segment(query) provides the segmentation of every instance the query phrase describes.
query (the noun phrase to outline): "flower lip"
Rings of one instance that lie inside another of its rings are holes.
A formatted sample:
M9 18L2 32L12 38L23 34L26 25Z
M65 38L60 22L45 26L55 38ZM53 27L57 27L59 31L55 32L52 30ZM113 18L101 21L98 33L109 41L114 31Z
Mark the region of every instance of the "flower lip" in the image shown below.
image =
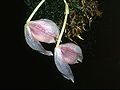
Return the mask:
M64 58L64 62L71 64L74 64L78 62L76 60L79 55L80 54L76 52L69 48L61 48L61 51L63 55L61 56Z
M82 52L80 47L72 43L67 43L65 44L61 44L59 47L61 51L61 54L63 55L61 55L63 59L64 62L69 64L73 64L78 63L77 60L81 62L82 62L83 56L82 57Z

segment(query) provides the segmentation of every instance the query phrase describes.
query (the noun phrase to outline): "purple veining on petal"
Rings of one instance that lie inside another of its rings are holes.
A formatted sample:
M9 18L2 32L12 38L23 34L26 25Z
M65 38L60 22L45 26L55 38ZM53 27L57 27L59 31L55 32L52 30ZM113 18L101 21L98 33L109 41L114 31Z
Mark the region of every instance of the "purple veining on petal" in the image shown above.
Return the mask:
M55 40L59 34L59 30L57 26L53 21L46 19L39 19L41 20L30 21L28 24L29 27L32 33L33 37L41 42L50 43L54 43L55 41Z
M31 23L29 26L32 33L32 36L36 39L42 42L48 42L52 40L54 43L54 37L50 35L45 33L45 31L43 27L39 27L42 25L38 25L34 23Z
M29 24L30 29L32 32L33 33L36 35L40 35L44 33L46 36L48 35L52 37L55 37L55 34L49 32L45 32L50 30L48 29L47 29L43 26L38 23L34 23L32 20Z
M62 57L65 63L72 64L78 63L77 60L81 62L83 58L81 48L78 46L72 43L68 43L64 44L61 44L59 47L62 53Z
M44 32L45 34L45 32L44 28L40 25L36 23L32 22L34 23L30 22L32 23L29 23L29 27L32 33L37 34L35 35L39 35Z
M63 57L65 62L71 64L75 64L76 62L77 55L78 57L79 55L80 54L67 47L61 47L62 57Z
M56 35L54 36L59 35L59 30L57 25L52 21L48 19L39 19L41 20L36 20L36 23L38 23L45 28L45 32L48 33L52 34L50 35Z

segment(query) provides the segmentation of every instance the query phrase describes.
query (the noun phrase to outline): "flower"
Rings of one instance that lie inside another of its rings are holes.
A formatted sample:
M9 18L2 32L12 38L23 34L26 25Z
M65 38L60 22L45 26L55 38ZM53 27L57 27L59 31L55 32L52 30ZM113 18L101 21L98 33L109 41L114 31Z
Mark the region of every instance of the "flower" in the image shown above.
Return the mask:
M74 81L74 77L71 69L70 68L69 64L73 64L78 63L78 61L82 62L83 57L81 48L78 46L72 43L65 43L67 44L62 44L58 46L60 47L56 47L54 53L54 58L56 66L61 73L62 73L63 77L65 77L67 79L72 81L73 83Z
M50 56L53 56L52 52L50 51L45 50L41 44L40 42L49 43L55 43L56 39L57 38L59 34L59 30L57 26L53 21L46 19L41 19L39 20L31 21L26 24L25 25L24 29L25 29L24 31L25 35L25 39L28 45L33 49L38 51L43 54Z

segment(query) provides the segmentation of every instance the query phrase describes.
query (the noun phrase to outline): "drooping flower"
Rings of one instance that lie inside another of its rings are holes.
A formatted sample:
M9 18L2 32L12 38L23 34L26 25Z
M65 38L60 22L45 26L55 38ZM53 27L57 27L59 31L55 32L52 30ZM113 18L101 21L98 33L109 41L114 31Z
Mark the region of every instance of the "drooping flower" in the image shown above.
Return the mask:
M55 43L56 39L57 38L59 34L59 30L57 25L52 21L47 19L41 19L39 20L31 21L26 24L25 25L24 29L25 29L24 31L25 35L25 39L28 45L33 49L38 51L43 54L50 56L53 56L52 52L50 51L45 50L43 46L42 46L40 42L49 43Z
M82 62L83 57L81 48L78 46L72 43L65 43L67 44L62 44L55 48L54 55L55 63L59 71L62 73L63 77L65 77L67 79L72 81L73 83L74 81L74 77L71 69L69 65L69 64L73 64L78 63L78 61Z

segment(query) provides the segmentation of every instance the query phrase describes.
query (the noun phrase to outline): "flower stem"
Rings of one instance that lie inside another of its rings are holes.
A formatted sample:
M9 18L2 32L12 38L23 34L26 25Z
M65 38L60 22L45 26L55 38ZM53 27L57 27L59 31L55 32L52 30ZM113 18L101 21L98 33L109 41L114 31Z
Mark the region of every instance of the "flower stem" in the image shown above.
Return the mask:
M69 13L69 8L67 3L66 0L64 0L65 6L65 16L63 24L60 35L59 34L58 40L56 46L57 47L58 47L62 38L66 24L68 15Z
M27 23L30 21L39 8L45 1L46 0L42 0L37 6L29 17L26 22Z

